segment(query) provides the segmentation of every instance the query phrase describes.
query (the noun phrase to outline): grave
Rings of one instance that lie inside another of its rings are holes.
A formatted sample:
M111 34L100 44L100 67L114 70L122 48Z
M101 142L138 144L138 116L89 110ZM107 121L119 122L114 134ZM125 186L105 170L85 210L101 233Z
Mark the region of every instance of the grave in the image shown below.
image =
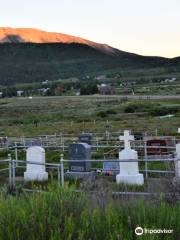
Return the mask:
M90 145L92 145L92 134L88 133L84 133L80 134L79 138L79 142L82 143L86 143Z
M121 183L136 185L143 185L144 183L144 179L143 174L140 174L139 171L138 162L120 162L120 172L116 177L116 181L118 184ZM132 136L130 135L128 130L125 130L124 132L124 136L120 136L120 141L124 141L124 150L120 151L119 154L119 160L137 160L138 158L137 151L131 149L130 141L134 140L134 136Z
M134 139L138 141L143 140L143 138L144 138L142 133L138 132L134 132Z
M167 147L167 143L165 139L150 139L152 140L148 140L147 143L147 155L167 155L168 153Z
M41 147L37 146L33 146L33 147L28 148L26 154L26 158L27 162L33 162L37 164L27 163L27 168L25 174L24 172L24 177L25 181L44 181L48 180L48 173L46 172L45 165L42 164L45 164L45 150ZM43 165L40 165L41 164Z
M25 141L25 145L26 147L37 146L41 146L42 145L40 141L41 140L35 139L31 139L33 140L27 140Z
M107 175L115 175L120 171L120 167L118 162L108 161L110 162L103 162L103 168L102 172Z
M90 162L85 161L91 159L91 148L88 144L84 143L74 143L76 144L71 144L69 147L69 159L72 160L80 160L80 162L76 162L72 163L69 164L69 170L73 172L86 172L90 171L91 166Z
M80 160L77 162L70 162L69 165L69 172L68 172L64 175L69 178L86 178L94 176L95 173L94 172L90 172L91 168L91 163L86 160L91 160L91 146L86 143L74 143L69 146L69 160Z

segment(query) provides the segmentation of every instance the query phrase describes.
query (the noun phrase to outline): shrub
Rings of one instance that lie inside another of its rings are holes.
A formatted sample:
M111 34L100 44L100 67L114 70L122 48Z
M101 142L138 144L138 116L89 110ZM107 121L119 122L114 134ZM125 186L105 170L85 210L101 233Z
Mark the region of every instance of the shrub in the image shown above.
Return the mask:
M97 115L99 117L104 118L108 116L109 115L113 114L117 114L118 113L114 110L112 109L108 109L110 110L102 111L98 112Z
M150 110L152 107L153 109L153 105L149 104L139 103L132 103L128 104L126 107L125 105L124 112L125 113L129 113L142 112L146 112Z

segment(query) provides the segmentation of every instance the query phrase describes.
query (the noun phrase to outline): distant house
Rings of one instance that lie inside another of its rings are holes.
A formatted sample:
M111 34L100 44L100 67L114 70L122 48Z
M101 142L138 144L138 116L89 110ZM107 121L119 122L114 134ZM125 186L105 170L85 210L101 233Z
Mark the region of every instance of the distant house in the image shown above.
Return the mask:
M100 84L102 85L97 85L99 93L102 95L110 95L115 94L115 90L114 87L113 87L109 84Z
M42 89L38 89L39 93L44 94L45 94L51 89L49 88L40 88Z
M17 93L17 97L21 97L23 95L24 91L20 90L18 90Z
M41 83L43 84L48 84L49 80L46 80Z
M106 75L98 75L100 76L96 76L95 79L96 80L105 80L106 79Z

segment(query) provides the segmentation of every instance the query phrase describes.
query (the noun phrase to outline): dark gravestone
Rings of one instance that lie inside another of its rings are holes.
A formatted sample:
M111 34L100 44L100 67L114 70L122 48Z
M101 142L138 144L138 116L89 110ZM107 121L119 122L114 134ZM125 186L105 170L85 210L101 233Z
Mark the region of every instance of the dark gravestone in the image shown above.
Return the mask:
M160 139L151 139L153 140L148 140L147 143L147 154L150 155L166 155L168 153L167 149L167 145L166 140Z
M79 160L79 162L70 162L69 165L69 170L72 172L89 172L91 168L91 163L86 161L91 159L91 146L86 143L74 143L69 146L69 159L72 160Z
M103 165L103 173L107 174L108 175L115 175L119 173L120 171L120 167L119 162L104 162Z
M79 137L79 142L82 143L86 143L90 145L92 145L92 134L88 133L82 133Z
M33 139L31 140L27 140L25 141L25 145L26 147L37 146L42 146L41 141L37 139Z
M135 132L134 135L134 139L137 140L143 140L143 134L138 132Z

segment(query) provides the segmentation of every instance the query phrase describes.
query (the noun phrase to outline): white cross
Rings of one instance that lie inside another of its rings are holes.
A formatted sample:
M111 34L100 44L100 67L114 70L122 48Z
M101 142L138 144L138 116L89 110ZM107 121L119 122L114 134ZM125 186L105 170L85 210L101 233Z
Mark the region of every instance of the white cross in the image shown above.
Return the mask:
M124 136L120 136L119 139L120 141L124 141L124 148L126 149L127 148L131 148L130 143L130 141L134 140L134 136L130 135L130 132L127 130L124 131Z

